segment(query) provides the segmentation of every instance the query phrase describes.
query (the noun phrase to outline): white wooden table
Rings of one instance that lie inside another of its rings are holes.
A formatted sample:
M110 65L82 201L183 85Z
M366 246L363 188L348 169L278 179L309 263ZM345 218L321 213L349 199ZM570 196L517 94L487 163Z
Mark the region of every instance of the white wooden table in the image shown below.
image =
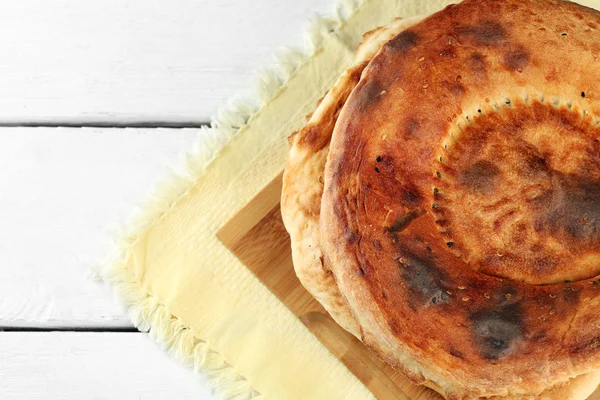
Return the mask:
M303 44L302 30L312 12L330 12L333 0L15 0L0 0L0 399L214 399L201 377L176 363L145 335L135 330L107 287L90 279L89 271L111 248L111 231L128 216L167 165L177 165L178 156L195 141L199 129L230 96L250 88L252 74L258 67L273 65L272 53L282 44Z

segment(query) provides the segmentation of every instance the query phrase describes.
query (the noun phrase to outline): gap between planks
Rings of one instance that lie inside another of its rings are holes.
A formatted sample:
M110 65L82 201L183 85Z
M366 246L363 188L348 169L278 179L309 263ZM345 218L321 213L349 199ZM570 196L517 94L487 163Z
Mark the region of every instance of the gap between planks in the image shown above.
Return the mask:
M115 129L125 129L129 128L134 129L159 129L163 128L168 129L184 129L188 128L195 129L211 126L209 121L194 122L192 121L129 121L117 122L113 121L73 120L71 121L54 121L50 122L40 121L0 121L0 128L92 128Z
M14 333L23 332L36 332L40 333L53 332L74 332L97 333L146 333L144 332L140 332L136 327L131 326L129 327L74 327L70 328L62 327L50 328L32 327L0 327L0 332Z

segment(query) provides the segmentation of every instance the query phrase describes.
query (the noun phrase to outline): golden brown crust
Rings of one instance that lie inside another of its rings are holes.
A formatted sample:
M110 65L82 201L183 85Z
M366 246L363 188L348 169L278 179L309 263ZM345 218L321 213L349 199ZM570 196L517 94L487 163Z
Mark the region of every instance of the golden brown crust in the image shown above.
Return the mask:
M596 88L600 78L597 60L600 50L600 14L590 9L562 1L522 0L468 0L432 16L392 39L370 63L340 114L331 140L320 213L320 239L337 284L362 332L362 340L378 354L418 382L432 386L449 398L471 398L497 396L538 396L545 390L600 368L600 295L598 239L600 181L599 132L600 94Z
M356 63L344 73L324 98L320 100L316 111L311 115L307 124L289 138L291 148L283 179L283 187L281 205L283 219L291 238L294 267L297 275L304 286L326 309L339 324L354 335L360 338L360 330L335 282L335 278L330 271L328 257L321 252L319 222L325 163L329 150L329 142L340 111L352 91L360 79L362 73L368 62L390 38L419 21L420 17L405 20L397 19L387 28L380 28L365 36L364 41L357 52Z
M291 149L284 175L281 205L283 221L291 237L293 262L296 273L302 283L316 299L320 302L339 324L354 335L359 337L359 328L335 282L335 278L329 269L328 260L320 248L319 230L320 202L322 195L324 166L329 150L329 141L339 112L350 93L359 80L366 63L359 63L346 72L322 101L308 123L291 138Z

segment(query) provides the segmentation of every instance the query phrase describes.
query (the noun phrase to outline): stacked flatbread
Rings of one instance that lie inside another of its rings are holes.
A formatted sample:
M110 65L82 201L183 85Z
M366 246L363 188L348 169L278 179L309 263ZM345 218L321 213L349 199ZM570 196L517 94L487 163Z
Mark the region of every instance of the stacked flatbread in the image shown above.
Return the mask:
M600 60L600 13L569 2L554 0L467 0L421 20L397 20L387 27L368 33L357 54L357 63L342 75L303 128L290 138L291 150L284 177L281 213L292 240L294 264L299 279L340 325L363 341L371 350L416 382L433 388L448 399L505 398L585 399L600 384Z

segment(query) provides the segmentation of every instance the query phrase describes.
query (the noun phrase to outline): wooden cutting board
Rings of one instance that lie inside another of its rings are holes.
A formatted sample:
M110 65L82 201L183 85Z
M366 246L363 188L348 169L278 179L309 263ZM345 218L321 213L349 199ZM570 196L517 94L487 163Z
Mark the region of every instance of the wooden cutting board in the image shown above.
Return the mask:
M312 332L378 399L427 400L443 400L441 396L430 389L412 384L406 377L386 363L379 360L357 339L339 326L316 300L303 288L295 274L292 262L290 239L284 227L280 211L280 200L282 185L282 175L280 174L218 231L217 236ZM600 400L600 392L596 391L588 400Z

